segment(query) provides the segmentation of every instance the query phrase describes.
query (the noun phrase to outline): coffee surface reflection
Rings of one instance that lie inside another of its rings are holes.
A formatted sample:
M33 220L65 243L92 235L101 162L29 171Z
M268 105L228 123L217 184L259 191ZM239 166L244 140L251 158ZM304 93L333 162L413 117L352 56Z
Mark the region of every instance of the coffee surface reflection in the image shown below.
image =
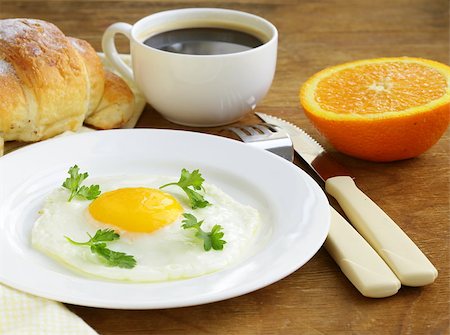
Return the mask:
M187 28L162 32L145 39L144 44L153 48L174 53L194 55L219 55L236 53L252 49L262 45L263 43L260 39L248 33L241 31L222 28Z

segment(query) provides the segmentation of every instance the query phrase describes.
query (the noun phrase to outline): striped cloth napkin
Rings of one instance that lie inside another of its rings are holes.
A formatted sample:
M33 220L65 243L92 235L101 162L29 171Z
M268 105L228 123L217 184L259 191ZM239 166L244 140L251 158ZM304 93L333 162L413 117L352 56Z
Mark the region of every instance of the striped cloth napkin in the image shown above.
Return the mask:
M5 335L93 335L98 334L80 318L69 310L61 303L41 298L25 293L16 290L0 284L0 334Z

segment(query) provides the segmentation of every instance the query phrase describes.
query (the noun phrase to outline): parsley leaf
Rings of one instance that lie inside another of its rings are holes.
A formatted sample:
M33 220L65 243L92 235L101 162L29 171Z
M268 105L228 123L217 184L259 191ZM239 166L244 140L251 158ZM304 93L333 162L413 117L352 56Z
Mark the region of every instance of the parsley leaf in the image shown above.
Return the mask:
M210 236L212 247L215 250L221 250L223 249L223 245L227 242L221 239L224 235L224 234L221 230L223 229L222 226L218 225L214 225L211 231Z
M126 253L114 251L107 248L105 243L99 243L97 244L93 244L90 248L92 253L94 253L101 257L106 261L109 266L116 266L122 268L128 268L128 269L132 268L136 265L136 261L133 256L125 254Z
M207 251L211 250L211 248L215 250L223 250L223 246L227 242L221 238L225 235L222 231L222 226L216 225L212 228L211 232L206 232L201 229L201 226L204 221L197 221L197 218L193 215L188 213L184 213L183 215L185 219L181 222L183 223L182 228L187 229L195 229L196 231L195 236L203 241L204 250Z
M182 228L186 229L193 228L200 228L201 224L205 221L203 220L199 222L198 222L196 217L192 214L187 213L183 213L183 217L186 219L181 222L183 223Z
M107 248L107 244L104 242L109 242L120 239L120 235L111 229L105 229L101 230L97 230L94 236L88 235L90 237L89 241L85 242L77 242L73 240L66 236L65 237L69 242L75 245L84 246L89 246L92 253L97 255L106 262L107 265L112 266L116 266L122 268L132 268L136 265L136 261L134 257L125 253L121 252L114 251Z
M79 166L75 165L69 169L68 173L69 173L70 177L65 180L62 186L67 189L71 192L70 196L68 200L70 202L73 198L77 197L82 199L91 200L96 199L101 193L99 185L92 185L88 187L86 186L80 186L83 181L89 176L87 172L79 174Z
M186 187L183 189L187 195L191 203L191 208L194 209L199 208L203 208L211 204L199 193Z
M169 183L162 186L159 188L161 189L171 185L176 185L183 189L190 201L192 209L203 208L211 204L199 193L195 190L201 190L204 179L198 169L191 173L187 170L183 168L181 172L180 178L178 182Z
M83 186L82 185L78 191L77 196L89 200L93 200L97 198L100 194L101 193L99 185L92 185L89 187Z
M202 183L204 182L204 178L201 175L198 169L193 171L192 173L189 173L189 171L185 169L182 169L181 175L180 179L178 183L180 187L184 187L193 186L195 190L200 190L202 187Z
M104 230L99 229L93 237L88 234L91 238L91 242L94 243L103 242L107 242L116 240L120 239L120 235L113 230L111 229L102 229Z

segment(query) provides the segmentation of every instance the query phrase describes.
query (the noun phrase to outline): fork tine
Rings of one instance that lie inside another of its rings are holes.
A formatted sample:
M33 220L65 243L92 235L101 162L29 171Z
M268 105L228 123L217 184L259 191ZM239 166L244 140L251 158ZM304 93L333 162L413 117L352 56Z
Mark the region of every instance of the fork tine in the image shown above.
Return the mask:
M267 135L271 135L273 131L268 126L260 124L256 124L258 125L254 125L254 127L260 130L263 134Z
M273 127L270 128L268 127L272 125L266 124L256 124L254 125L245 126L239 127L228 127L227 129L231 130L232 131L238 136L242 139L247 138L254 136L256 137L259 136L269 136L278 130Z
M252 145L272 152L290 161L293 161L293 151L292 142L288 134L283 130L276 126L264 123L266 124L247 125L240 127L227 127L227 129L233 132L244 142Z
M239 137L243 140L248 137L248 135L244 133L241 129L242 128L234 127L228 127L227 129L231 130L233 132Z
M255 130L254 126L247 126L242 129L245 129L250 135L255 136L261 135L261 133Z

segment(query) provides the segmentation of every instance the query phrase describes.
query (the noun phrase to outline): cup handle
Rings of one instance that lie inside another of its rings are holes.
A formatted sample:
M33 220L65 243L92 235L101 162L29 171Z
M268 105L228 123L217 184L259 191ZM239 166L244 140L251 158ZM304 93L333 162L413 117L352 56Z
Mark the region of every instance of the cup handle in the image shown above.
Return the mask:
M131 41L131 35L132 25L127 23L119 22L113 24L107 28L103 35L102 40L102 48L106 58L107 58L116 70L127 80L132 82L134 78L132 70L120 57L117 51L115 44L115 35L119 33L125 35Z

